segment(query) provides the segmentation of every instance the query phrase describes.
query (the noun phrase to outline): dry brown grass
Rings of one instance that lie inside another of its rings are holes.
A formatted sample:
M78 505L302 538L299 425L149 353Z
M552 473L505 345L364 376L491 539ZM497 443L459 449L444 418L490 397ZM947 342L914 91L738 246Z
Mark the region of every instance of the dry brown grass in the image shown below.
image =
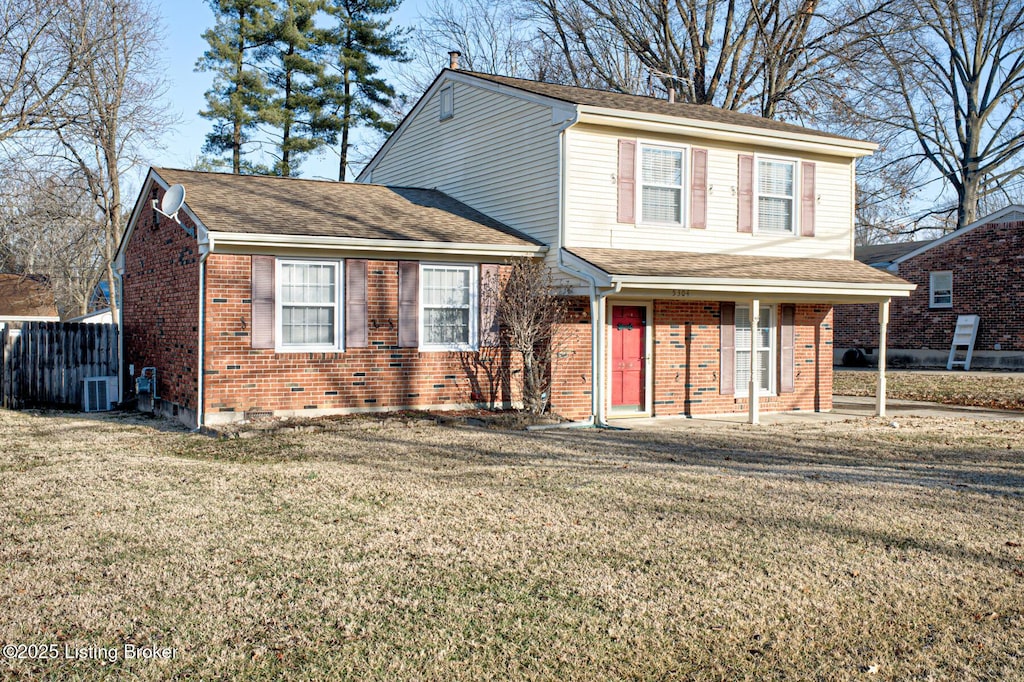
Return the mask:
M0 412L0 643L54 643L98 647L156 643L178 650L169 662L0 660L0 677L58 679L477 679L1023 679L1024 654L1024 423L902 419L898 430L879 420L755 427L690 421L657 431L506 433L448 426L354 423L335 432L282 434L247 440L219 441L122 419Z
M887 371L887 394L890 398L936 402L953 405L976 406L1013 410L1024 410L1024 373L986 374L930 372L926 371ZM836 371L833 376L833 392L837 395L864 396L875 396L877 375L874 371Z

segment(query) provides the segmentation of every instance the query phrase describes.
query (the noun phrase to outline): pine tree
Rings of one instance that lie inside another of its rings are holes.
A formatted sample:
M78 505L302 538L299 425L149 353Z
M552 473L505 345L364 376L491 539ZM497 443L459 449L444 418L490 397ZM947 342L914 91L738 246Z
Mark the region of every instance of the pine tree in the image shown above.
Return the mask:
M264 76L254 61L258 50L267 44L271 36L273 0L207 0L216 17L216 25L202 34L210 47L197 62L196 70L215 72L214 86L206 93L207 109L200 112L201 116L214 121L214 129L207 136L203 151L216 156L230 151L232 172L236 174L243 172L258 173L268 171L264 167L247 162L242 158L247 144L260 119L260 110L270 93Z
M394 124L383 116L380 110L389 107L396 93L394 89L378 75L379 69L373 58L403 62L408 61L404 48L403 31L390 28L390 20L382 17L397 9L402 0L329 0L325 10L336 19L336 24L328 31L330 42L337 52L336 73L325 78L325 92L334 107L333 119L328 121L340 134L339 180L344 181L349 158L350 132L361 124L386 133L394 130Z
M331 100L329 88L325 88L326 34L315 26L316 15L323 7L321 0L280 0L273 33L273 43L260 51L274 94L261 112L261 120L279 130L278 154L273 173L284 176L296 175L303 156L332 143L336 135L336 128L325 109Z

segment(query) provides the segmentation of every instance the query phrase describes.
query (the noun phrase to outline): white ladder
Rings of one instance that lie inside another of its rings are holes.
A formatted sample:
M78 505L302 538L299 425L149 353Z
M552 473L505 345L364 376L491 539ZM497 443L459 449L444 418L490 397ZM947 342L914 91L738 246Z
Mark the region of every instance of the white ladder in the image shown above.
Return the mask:
M980 322L980 315L958 315L947 365L947 370L952 370L955 365L962 365L965 371L969 371ZM963 360L957 357L958 352L964 352Z

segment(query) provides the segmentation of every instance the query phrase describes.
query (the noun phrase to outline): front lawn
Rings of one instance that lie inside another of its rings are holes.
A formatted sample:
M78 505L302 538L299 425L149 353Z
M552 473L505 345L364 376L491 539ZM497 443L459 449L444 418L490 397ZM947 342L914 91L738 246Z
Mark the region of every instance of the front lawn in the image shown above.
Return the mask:
M0 657L0 677L43 679L289 679L300 680L723 679L1021 679L1024 654L1024 423L907 419L895 430L885 419L756 427L695 421L649 431L557 431L514 433L401 421L352 420L323 433L296 432L225 441L179 432L161 421L0 413L0 645L57 645L51 661ZM170 660L124 660L125 644L173 650Z
M979 374L966 372L950 373L927 371L887 371L887 397L899 399L927 401L953 405L975 406L1013 410L1024 410L1024 372L997 374L991 373ZM877 384L877 372L837 370L833 376L833 392L837 395L862 396L875 396Z

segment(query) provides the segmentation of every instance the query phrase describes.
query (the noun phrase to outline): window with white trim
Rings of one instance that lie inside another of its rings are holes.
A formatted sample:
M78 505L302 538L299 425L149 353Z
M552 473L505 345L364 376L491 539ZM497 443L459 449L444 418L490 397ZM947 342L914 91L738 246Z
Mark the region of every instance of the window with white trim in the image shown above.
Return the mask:
M682 224L684 207L683 202L683 187L685 171L685 156L682 148L641 145L639 178L641 182L640 203L640 221L646 223Z
M952 271L936 271L930 273L930 308L952 308L953 280Z
M757 327L757 344L755 372L761 394L774 394L775 340L774 311L771 306L761 306L759 310L759 319ZM749 395L749 384L751 373L751 312L749 307L737 306L735 312L735 384L737 397Z
M473 265L420 264L420 347L424 350L476 350L478 343L478 321L479 315L477 266Z
M791 233L795 230L796 162L774 159L757 159L757 230L767 232Z
M325 351L342 349L342 294L341 289L342 265L340 261L289 260L278 259L277 264L275 291L277 329L276 333L277 344L279 351Z
M439 120L445 120L454 117L454 89L453 84L448 84L440 89L439 96Z

